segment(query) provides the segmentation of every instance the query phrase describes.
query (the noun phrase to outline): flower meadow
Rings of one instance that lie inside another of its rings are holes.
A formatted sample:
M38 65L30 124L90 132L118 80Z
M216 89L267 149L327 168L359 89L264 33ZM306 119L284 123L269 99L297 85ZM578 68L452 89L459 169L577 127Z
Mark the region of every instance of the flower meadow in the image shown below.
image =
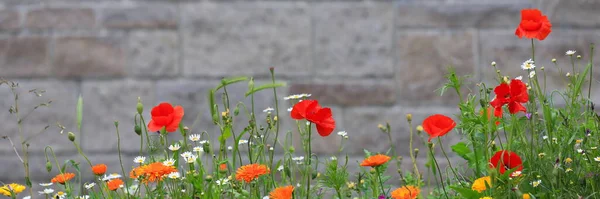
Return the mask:
M565 75L566 87L558 91L547 90L544 66L536 67L535 42L541 42L551 34L552 23L538 9L523 9L521 13L522 18L515 31L515 36L531 43L531 58L520 66L524 75L516 77L504 76L493 61L489 70L496 70L498 80L491 85L476 83L476 89L465 93L466 74L458 74L450 67L447 76L448 81L440 89L445 96L459 98L459 115L432 114L422 121L414 121L409 113L405 118L388 118L392 121L406 123L410 128L410 143L390 143L392 149L385 151L369 151L367 145L362 162L349 162L346 155L319 157L311 152L311 141L329 136L340 136L347 139L348 133L336 128L336 120L331 108L322 106L315 95L301 94L279 97L276 88L286 85L277 81L274 68L270 68L271 82L257 86L251 77L225 78L207 94L212 120L220 132L201 132L187 127L182 121L186 108L166 101L151 105L143 104L143 99L138 99L137 107L122 107L132 109L133 130L139 137L139 156L132 160L122 159L120 151L115 156L121 163L120 168L108 168L106 164L88 159L77 143L75 133L64 133L86 162L57 159L51 146L46 147L46 170L55 176L43 183L33 184L29 173L28 140L19 127L18 138L7 137L23 165L24 184L2 182L0 193L8 198L253 198L261 199L340 198L414 199L419 198L470 198L479 199L502 198L599 198L600 184L600 116L595 111L595 105L590 99L593 83L593 61L594 45L590 45L589 62L569 49L565 54L572 70ZM251 104L235 103L230 101L227 89L231 84L248 84L245 97L251 99ZM275 103L262 114L254 106L254 94L258 92L272 92ZM4 85L13 91L15 104L9 111L20 123L26 116L19 112L18 83L1 79L0 85ZM419 150L412 145L420 142L424 144L427 162L423 165L416 161ZM413 167L391 173L386 172L390 164L398 166L407 158ZM80 96L76 107L79 132L81 127L83 100ZM380 124L377 128L391 139L393 135L389 124ZM295 120L295 129L280 129L281 120ZM443 142L447 134L459 134L462 140L454 143ZM294 149L290 139L301 139L302 149ZM410 157L398 157L395 149L408 150ZM361 171L351 172L347 169L350 164L359 164ZM133 161L137 166L128 169L123 166L123 161ZM460 162L450 161L450 154L463 158ZM82 176L94 176L93 181L81 181ZM245 128L237 132L233 126L242 124ZM117 135L114 139L120 139L118 128L119 122L115 122ZM149 106L151 118L143 118ZM180 134L184 139L173 139L173 134ZM92 172L82 172L81 167L89 167ZM217 137L218 143L209 142L210 137ZM439 162L448 162L448 167L442 168ZM283 105L292 107L288 111L280 109ZM122 171L118 173L107 173L108 169ZM444 158L436 158L435 154L441 152ZM219 93L223 94L221 100L214 97ZM557 68L559 63L553 58L553 62ZM447 146L452 151L445 151L443 146ZM275 153L284 155L278 159Z

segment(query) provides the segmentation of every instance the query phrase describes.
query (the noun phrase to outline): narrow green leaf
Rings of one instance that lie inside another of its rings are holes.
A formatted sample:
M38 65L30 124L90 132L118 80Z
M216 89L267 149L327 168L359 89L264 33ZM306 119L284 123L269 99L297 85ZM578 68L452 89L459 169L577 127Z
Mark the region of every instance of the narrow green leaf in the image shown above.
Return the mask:
M460 194L465 198L480 198L480 193L479 193L475 191L470 189L457 186L450 186L450 188L454 190Z
M271 83L263 85L256 87L252 90L249 90L245 95L246 97L252 94L265 89L269 89L274 88L286 86L286 83L278 82L280 83Z
M241 77L224 78L221 82L214 90L215 91L217 91L221 88L225 86L239 82L244 81L248 79L248 77L240 76Z

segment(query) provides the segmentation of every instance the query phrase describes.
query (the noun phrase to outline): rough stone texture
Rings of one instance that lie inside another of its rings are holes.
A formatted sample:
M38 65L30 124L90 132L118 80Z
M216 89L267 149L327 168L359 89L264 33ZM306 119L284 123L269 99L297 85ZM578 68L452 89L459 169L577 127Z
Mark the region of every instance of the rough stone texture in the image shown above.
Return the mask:
M175 5L165 4L149 4L147 5L134 7L130 6L124 7L106 8L102 10L102 15L101 20L104 26L108 28L129 29L141 28L146 29L176 29L178 26L178 14Z
M49 65L48 39L41 37L24 37L22 38L6 38L0 39L0 76L5 77L30 77L47 76L51 69Z
M127 152L134 152L139 151L139 136L134 133L134 119L138 97L140 97L145 107L144 117L148 123L150 119L149 113L155 102L155 94L154 85L151 81L135 80L99 81L89 81L83 82L82 87L84 102L84 110L82 144L85 150L89 152L116 152L117 148L116 129L114 125L114 121L119 121L119 127L121 139L121 150Z
M393 74L392 53L393 11L392 2L370 2L351 4L343 2L326 3L317 4L311 13L315 28L315 64L317 69L316 74L326 76L390 76Z
M77 135L76 140L80 139L76 124L76 106L78 91L76 82L72 81L42 80L28 80L16 79L15 82L20 83L17 92L19 96L18 107L20 118L24 118L22 125L22 131L25 139L31 137L28 143L30 143L29 152L33 154L43 154L45 146L51 146L56 153L74 152L75 148L71 142L67 139L67 132L72 131ZM4 96L0 99L0 117L3 122L0 131L0 136L5 135L9 136L15 145L15 147L21 151L21 141L17 123L16 114L10 114L9 109L15 105L13 95L7 85L3 84L0 88L0 96ZM9 141L4 139L0 139L0 153L10 155L15 155ZM28 92L36 88L38 92L46 91L39 97L33 92ZM60 134L60 129L57 125L57 122L65 127L64 134ZM43 103L47 103L51 100L50 106L41 106L34 110L35 107ZM50 126L47 130L43 131L46 126Z
M449 4L442 6L438 4L412 4L400 3L396 5L396 19L395 23L397 27L406 28L466 28L470 27L489 28L514 28L519 23L520 17L520 10L524 8L529 8L530 4L525 1L517 3L490 4L481 4L480 2L469 4Z
M130 33L129 38L128 55L131 69L130 70L131 74L138 76L158 76L162 77L167 76L175 76L179 74L180 70L180 66L179 59L181 55L179 49L178 36L176 32L166 31L155 32L137 31Z
M14 10L0 10L0 30L13 30L18 28L19 27L19 23L20 17L18 11Z
M184 6L183 15L185 26L183 34L184 38L183 42L184 54L184 74L191 76L212 76L249 75L265 75L268 67L277 67L280 75L306 75L311 71L310 50L310 18L307 3L303 2L235 2L224 4L209 2L204 2Z
M41 9L36 9L32 10L27 13L27 18L25 22L25 28L36 28L41 29L52 28L56 29L79 28L91 28L95 26L95 14L93 9L89 8L45 8Z
M474 34L470 31L455 31L443 32L413 31L398 33L396 37L397 53L396 74L397 82L399 85L399 96L400 104L405 105L427 105L438 104L450 106L458 104L458 97L453 93L447 94L440 96L437 89L442 87L447 80L445 77L448 65L454 67L458 75L475 75L474 58L473 48L476 48L473 42Z
M564 0L560 0L548 5L547 11L552 14L548 16L554 26L574 27L589 28L595 28L600 27L600 16L597 11L600 7L600 2L596 1L584 0L576 0L570 1Z
M121 38L107 38L85 37L66 37L57 39L54 49L53 68L53 73L58 76L75 77L104 76L121 76L126 73L125 64L125 56L124 49Z
M395 103L396 99L396 90L393 81L383 81L379 80L376 82L356 82L334 83L299 83L290 85L289 92L293 94L306 93L312 94L312 97L319 100L320 102L325 103L346 106L384 105L390 105ZM360 97L362 96L370 96L368 97Z
M46 160L45 155L42 154L38 155L34 155L30 156L29 161L30 172L31 180L34 184L34 189L40 189L39 183L48 183L53 177L59 173L56 165L54 159L50 159L54 164L51 172L49 174L46 168ZM25 184L25 174L24 170L23 165L19 159L14 155L6 155L0 156L0 161L2 161L2 167L0 167L0 171L4 174L11 174L9 175L3 175L2 180L5 181L18 183ZM67 160L71 159L81 163L80 166L83 167L85 161L82 157L74 155L61 155L57 154L57 159L59 163L63 164ZM77 172L72 168L68 168L66 172Z

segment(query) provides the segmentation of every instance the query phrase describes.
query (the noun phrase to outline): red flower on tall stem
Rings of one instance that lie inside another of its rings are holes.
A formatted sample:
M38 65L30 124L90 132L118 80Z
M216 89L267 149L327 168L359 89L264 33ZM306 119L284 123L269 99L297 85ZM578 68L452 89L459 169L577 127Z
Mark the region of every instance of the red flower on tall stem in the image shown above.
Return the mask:
M157 106L151 110L151 120L148 125L148 130L154 132L159 131L165 127L167 132L175 132L179 126L179 122L180 123L184 115L184 111L181 106L177 106L173 107L170 103L161 103Z
M528 96L527 87L522 81L517 79L510 80L510 84L502 83L493 90L496 95L495 99L490 102L490 105L495 108L495 114L500 114L501 116L502 110L502 106L508 103L509 113L514 114L520 111L526 112L526 108L520 103L525 103L529 100Z
M515 153L511 151L506 150L502 150L497 152L490 158L489 164L490 168L497 168L501 174L504 174L506 171L511 170L516 168L512 174L511 172L511 177L515 177L519 175L523 168L522 161L520 157Z
M428 117L423 121L423 127L426 132L430 135L429 141L430 143L431 139L436 137L443 136L453 129L456 125L456 124L451 118L444 115L439 114L435 114Z
M332 116L331 108L323 108L319 105L317 100L303 100L293 106L291 113L291 118L298 120L305 119L315 124L318 132L323 137L327 136L331 134L335 127L335 121Z
M543 40L552 32L551 28L552 26L547 16L543 15L540 10L536 9L522 9L521 12L521 21L518 27L516 28L515 35L520 38L525 37L529 39L535 38L539 40Z

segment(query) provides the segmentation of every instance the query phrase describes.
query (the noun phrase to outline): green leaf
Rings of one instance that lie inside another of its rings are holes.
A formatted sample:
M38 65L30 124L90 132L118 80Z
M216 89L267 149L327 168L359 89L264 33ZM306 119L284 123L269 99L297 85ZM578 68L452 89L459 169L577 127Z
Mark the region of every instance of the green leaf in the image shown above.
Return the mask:
M465 198L480 198L480 193L479 193L475 191L470 189L457 186L450 186L450 188L454 190L459 193L459 194Z
M452 151L453 151L458 155L465 159L466 160L470 161L471 160L471 156L469 155L471 152L471 151L467 145L463 142L458 142L458 143L452 146L451 147Z
M256 87L252 90L249 90L245 95L246 97L252 94L261 90L274 88L286 86L286 84L281 82L277 83L271 83L263 85Z
M228 126L225 126L223 130L223 133L219 136L219 140L221 143L225 142L228 138L232 136L231 128L228 124Z
M77 127L79 132L81 132L82 117L83 107L83 99L81 93L78 98L77 107L76 106L77 122Z
M215 91L217 91L221 88L225 86L239 82L244 81L248 79L248 77L241 76L239 77L224 78L221 82L214 90Z

